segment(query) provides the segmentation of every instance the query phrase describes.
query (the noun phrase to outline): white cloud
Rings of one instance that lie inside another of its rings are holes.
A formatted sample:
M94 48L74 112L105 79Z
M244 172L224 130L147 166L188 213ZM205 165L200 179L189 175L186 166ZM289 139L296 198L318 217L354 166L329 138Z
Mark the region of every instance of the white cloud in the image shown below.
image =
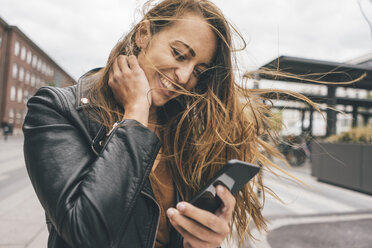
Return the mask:
M240 30L248 44L246 51L241 54L244 69L257 67L271 60L280 55L285 55L337 61L344 61L371 51L372 43L369 27L362 16L356 1L344 0L239 0L213 0L236 26ZM111 49L122 35L128 31L138 12L136 10L145 0L108 0L104 1L94 0L0 0L0 16L11 25L16 25L59 64L63 68L75 78L77 78L91 68L104 65ZM372 18L372 4L366 0L362 0L366 11Z

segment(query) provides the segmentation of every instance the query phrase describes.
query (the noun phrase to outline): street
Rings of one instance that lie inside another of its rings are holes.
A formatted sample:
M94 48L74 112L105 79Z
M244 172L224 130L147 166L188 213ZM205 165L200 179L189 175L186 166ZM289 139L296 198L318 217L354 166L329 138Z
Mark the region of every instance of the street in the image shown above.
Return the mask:
M306 166L289 169L290 173L305 184L301 184L293 180L284 179L284 176L277 178L264 171L264 183L276 193L281 199L282 203L267 194L264 215L272 223L268 225L269 233L260 235L255 229L252 233L260 240L247 242L246 247L269 248L308 248L312 247L321 248L372 248L372 196L320 182L310 176L310 166L307 162ZM10 136L7 142L0 140L0 248L39 248L46 247L48 234L44 221L44 213L29 181L24 164L22 149L23 137L14 137ZM235 245L224 244L224 247L235 247Z
M289 170L290 174L303 182L302 184L281 174L281 178L276 177L264 173L264 184L275 192L283 202L283 204L269 195L266 200L264 211L264 215L271 222L268 226L269 233L261 235L256 231L253 234L261 240L254 242L249 242L249 247L264 248L332 248L372 248L372 242L371 232L372 228L372 196L325 183L320 182L311 176L311 168L309 162L301 167L295 167Z
M23 150L22 152L23 137L17 136L10 136L6 143L2 138L0 141L0 248L38 248L47 247L47 239L48 235L44 219L44 213L29 180L26 169L24 165Z

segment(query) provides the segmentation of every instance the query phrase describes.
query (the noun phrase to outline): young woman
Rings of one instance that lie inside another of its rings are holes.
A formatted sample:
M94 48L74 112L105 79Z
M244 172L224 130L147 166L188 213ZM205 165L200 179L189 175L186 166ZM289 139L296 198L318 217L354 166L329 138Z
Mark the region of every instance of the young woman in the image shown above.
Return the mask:
M218 247L231 232L233 224L242 242L249 232L249 224L252 219L258 229L265 228L265 222L261 212L262 208L250 184L234 196L222 186L217 186L217 193L224 203L214 214L195 207L187 202L228 160L235 158L255 163L268 164L261 150L265 149L270 153L275 153L258 136L267 132L267 111L251 91L242 89L235 81L233 70L233 51L231 37L232 28L218 8L208 0L164 0L152 7L138 24L114 47L104 68L92 70L83 76L77 85L63 89L47 87L42 88L28 102L28 112L24 125L25 142L24 146L26 165L35 190L45 211L49 232L48 247ZM239 102L245 96L245 104Z

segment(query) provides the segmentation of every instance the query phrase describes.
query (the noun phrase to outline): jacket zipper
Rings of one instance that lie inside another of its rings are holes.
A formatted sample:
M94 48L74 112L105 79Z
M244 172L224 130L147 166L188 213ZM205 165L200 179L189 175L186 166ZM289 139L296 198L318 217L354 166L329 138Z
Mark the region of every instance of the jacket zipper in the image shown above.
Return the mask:
M159 212L157 220L157 224L156 231L154 237L152 248L156 247L155 246L156 238L159 226L160 218L160 212L161 210L159 205L154 197L153 197L149 194L143 191L140 192L145 195L151 199L155 202L158 208Z
M99 141L99 145L101 146L100 152L97 152L94 147L92 143L91 148L96 155L99 156L105 148L107 144L116 130L118 129L120 122L115 122L112 127L110 131L106 134L106 136L103 140Z
M110 135L120 123L121 122L115 122L112 127L110 131L108 132L106 136L110 136Z
M155 198L153 197L149 194L143 191L140 192L145 195L151 199L152 199L155 204L157 205L159 213L158 215L156 229L152 246L152 248L156 247L155 246L156 238L159 226L160 218L160 213L161 209ZM119 127L120 122L115 122L112 127L112 129L108 132L106 136L107 136L105 143L102 148L102 150L103 150L105 146L110 139L115 130Z

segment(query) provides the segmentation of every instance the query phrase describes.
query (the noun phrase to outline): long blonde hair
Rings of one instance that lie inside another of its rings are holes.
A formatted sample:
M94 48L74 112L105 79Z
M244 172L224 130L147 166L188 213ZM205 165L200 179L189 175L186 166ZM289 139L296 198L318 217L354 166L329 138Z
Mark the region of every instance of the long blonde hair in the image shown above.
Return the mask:
M116 103L108 83L109 73L115 58L121 54L131 54L138 55L139 49L135 43L135 35L142 21L146 20L150 21L150 29L152 34L159 32L187 13L195 13L201 15L215 32L218 41L217 48L211 69L201 75L197 85L191 92L185 92L157 109L159 135L163 143L162 154L172 169L173 180L183 200L189 200L229 159L239 159L252 163L256 163L268 168L274 166L267 156L281 157L280 153L260 137L264 135L271 137L276 134L271 131L270 108L262 102L261 92L243 87L236 82L233 71L234 51L232 43L232 35L233 31L244 41L241 35L226 19L222 13L214 4L207 0L165 0L152 6L153 1L148 1L145 5L149 10L145 11L143 19L113 48L106 65L101 71L99 80L92 87L89 94L90 103L94 105L100 120L109 130L115 122L123 118L124 111L121 106ZM266 192L261 180L254 179L236 194L236 204L232 221L240 238L241 245L248 233L251 236L250 223L252 219L258 230L266 230L266 221L262 214L262 204L253 190L254 184Z

